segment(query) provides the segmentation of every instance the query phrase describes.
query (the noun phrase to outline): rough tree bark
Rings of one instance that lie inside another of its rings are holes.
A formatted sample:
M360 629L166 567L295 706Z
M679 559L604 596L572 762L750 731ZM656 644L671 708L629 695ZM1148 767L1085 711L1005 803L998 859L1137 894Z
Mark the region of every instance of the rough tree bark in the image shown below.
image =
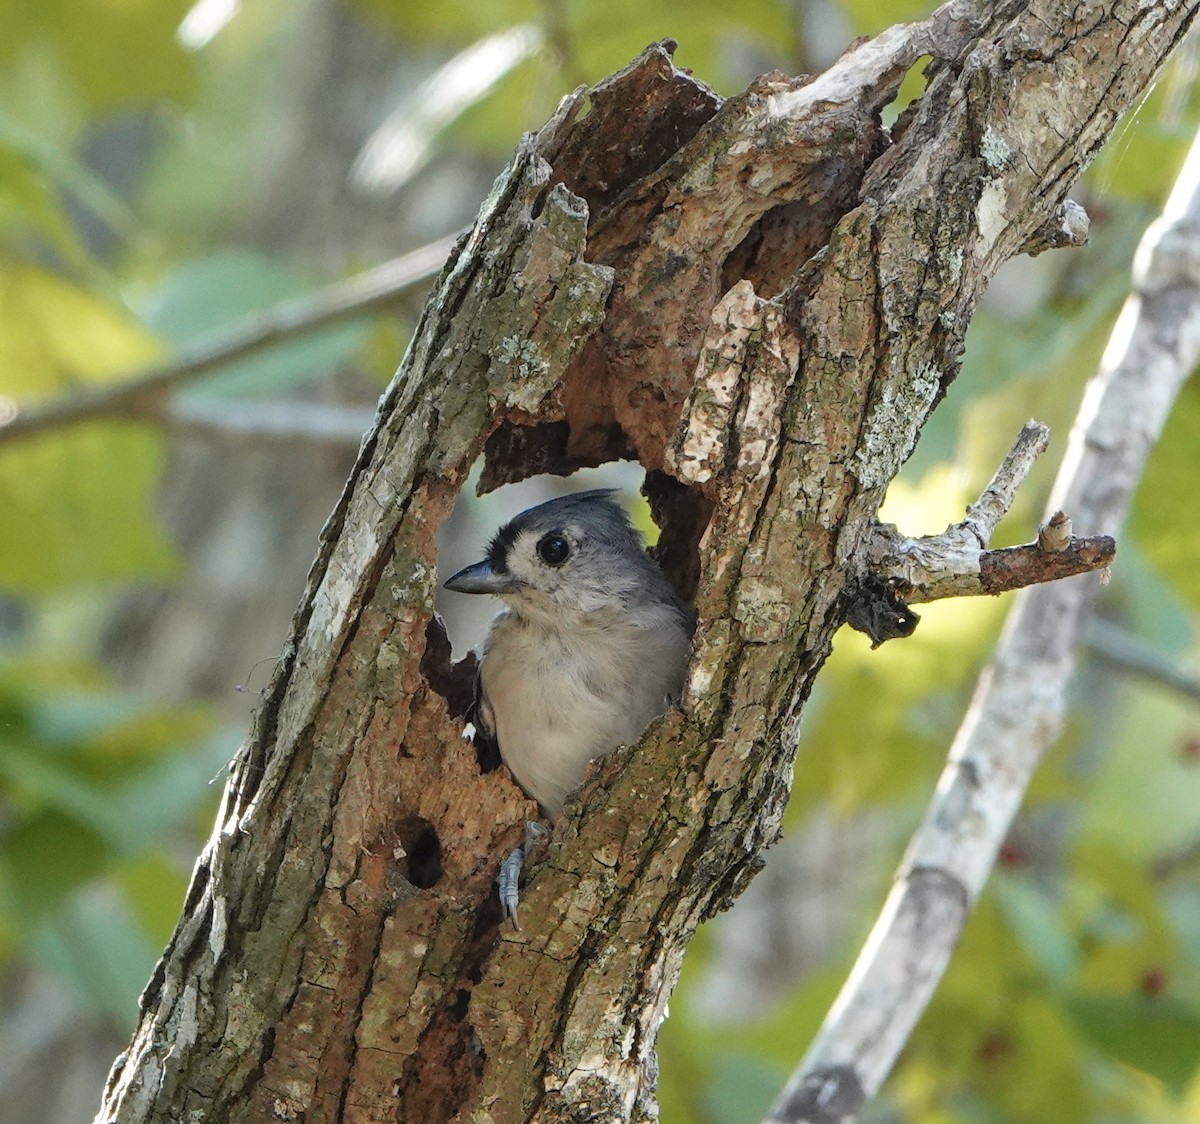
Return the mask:
M818 79L768 76L726 103L674 67L663 44L587 94L577 94L520 149L451 259L324 536L287 647L230 778L214 835L198 863L179 927L145 992L135 1039L114 1068L99 1119L116 1121L645 1120L654 1118L655 1036L689 936L747 882L776 833L794 763L796 722L836 630L849 614L882 617L896 610L865 562L881 496L954 376L967 322L986 281L1006 257L1079 239L1064 194L1183 33L1199 3L1090 3L1065 12L1047 0L953 0L927 21L857 46ZM436 530L481 451L487 484L628 456L648 468L647 491L663 525L662 562L697 603L700 623L684 706L593 771L524 891L522 934L501 929L493 889L496 860L535 810L502 771L483 774L459 723L470 667L449 667L447 640L432 612ZM908 68L928 54L927 90L888 135L877 119Z

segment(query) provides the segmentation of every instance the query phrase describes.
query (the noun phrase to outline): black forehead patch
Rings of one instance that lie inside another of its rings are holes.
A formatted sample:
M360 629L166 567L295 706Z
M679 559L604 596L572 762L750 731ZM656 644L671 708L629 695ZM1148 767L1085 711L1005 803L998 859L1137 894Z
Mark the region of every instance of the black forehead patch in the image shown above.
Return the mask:
M507 574L510 552L517 539L525 532L532 531L540 536L552 532L561 532L572 520L585 519L605 535L610 542L631 545L631 549L640 552L642 548L640 536L633 530L627 513L614 498L616 493L611 489L599 489L560 496L523 511L499 529L489 544L487 558L492 570Z
M502 526L492 538L487 551L487 559L493 571L499 573L508 573L508 561L509 554L520 532L515 519Z

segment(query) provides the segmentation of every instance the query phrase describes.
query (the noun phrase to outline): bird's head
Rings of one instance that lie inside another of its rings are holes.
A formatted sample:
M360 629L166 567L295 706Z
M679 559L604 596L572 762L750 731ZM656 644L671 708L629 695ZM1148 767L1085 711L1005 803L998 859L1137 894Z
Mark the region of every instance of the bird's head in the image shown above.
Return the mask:
M661 596L666 580L645 552L643 542L611 490L603 489L561 496L526 510L499 529L491 543L485 559L454 574L444 587L455 592L492 594L502 598L515 613L533 618L591 613L607 608L620 610L648 595Z

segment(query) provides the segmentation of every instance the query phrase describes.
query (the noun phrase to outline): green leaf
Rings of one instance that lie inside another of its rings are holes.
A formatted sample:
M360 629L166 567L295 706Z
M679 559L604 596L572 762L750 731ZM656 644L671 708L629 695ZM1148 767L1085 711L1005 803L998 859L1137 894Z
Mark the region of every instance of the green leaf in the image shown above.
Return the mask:
M285 299L311 292L312 285L305 277L265 257L246 252L228 251L186 263L169 276L144 303L147 322L174 346L195 343ZM371 337L370 323L365 320L328 328L291 343L278 345L227 367L183 392L185 397L209 398L274 392L282 388L303 385L328 376L334 368L353 359Z
M734 1049L726 1049L713 1060L704 1101L707 1119L716 1124L742 1124L746 1121L763 1119L781 1089L781 1078L776 1070L765 1065L758 1057Z
M0 838L0 879L3 883L8 904L4 911L29 924L61 907L68 895L101 872L112 858L112 852L102 833L57 810L48 809L23 820Z
M206 708L198 706L148 709L140 703L138 711L124 720L93 729L81 744L77 760L81 769L99 782L129 777L131 771L143 776L146 764L157 764L169 751L197 745L212 730L212 716Z
M1146 870L1157 855L1195 840L1200 795L1200 770L1178 754L1178 747L1197 730L1196 705L1161 687L1128 683L1122 689L1106 730L1112 745L1095 770L1080 823L1087 845L1096 849L1101 857L1094 864L1097 878L1116 885L1128 901L1133 902L1132 891L1140 886L1144 903L1158 898Z
M52 918L47 918L39 927L30 944L31 951L39 962L66 982L90 1006L109 1016L122 1026L131 1026L137 1012L137 999L153 967L161 946L150 940L131 914L121 896L111 891L100 890L80 897Z
M1012 931L1031 960L1039 965L1050 983L1057 987L1066 985L1074 973L1076 962L1074 942L1064 926L1058 908L1042 890L1025 877L1006 875L1001 871L993 878L993 890L1002 912Z
M877 35L893 24L917 20L929 14L935 5L926 0L893 0L885 5L875 0L844 0L843 7L852 22L851 35Z
M156 946L164 945L170 937L178 921L189 878L177 864L158 852L150 852L123 864L115 871L115 878L134 918L150 943Z
M1114 135L1101 151L1088 176L1105 196L1159 203L1163 200L1164 190L1184 161L1194 133L1191 123L1195 118L1185 112L1176 126L1167 123L1163 114L1164 100L1160 90L1152 90L1134 112L1130 113L1118 126Z
M538 19L542 12L540 5L533 0L460 0L448 5L396 4L388 0L355 0L354 6L370 14L375 20L389 28L404 40L422 40L446 44L458 44L480 38L499 27Z
M62 207L56 191L67 193L105 223L113 232L129 236L134 230L133 216L126 204L94 173L51 139L24 126L8 114L0 111L0 207L6 210L9 197L14 190L14 176L26 192L25 221L42 231L69 261L80 265L86 258Z
M51 187L33 166L26 156L0 141L0 248L14 255L23 252L36 234L67 261L77 266L86 261L86 254Z
M108 383L159 357L162 350L158 342L130 317L128 311L37 266L10 260L0 262L0 368L4 373L3 392L19 400L43 399L83 383Z
M237 735L227 732L220 732L206 742L187 751L165 755L121 784L112 788L109 797L115 813L124 825L122 840L126 853L133 853L160 840L169 833L188 824L200 808L207 806L206 825L214 812L222 790L217 782L236 751L241 731Z
M1067 1001L1067 1011L1077 1026L1092 1043L1118 1061L1159 1078L1178 1096L1195 1074L1200 1064L1200 1009L1171 1000L1079 995Z
M642 0L612 0L605 4L582 4L571 7L568 34L580 71L594 82L637 56L649 43L674 37L679 45L675 57L678 64L693 71L700 79L728 94L737 93L758 70L770 69L772 63L782 66L790 62L782 49L792 34L787 6L766 0L748 0L733 7L721 0L692 0L670 5L647 4ZM739 50L745 54L758 54L750 73L735 67Z
M6 740L0 744L0 780L8 797L31 810L50 809L68 815L104 839L107 848L119 846L126 832L126 825L113 806L108 794L81 776L69 758L48 755L37 743Z
M87 739L97 736L98 731L132 720L141 708L133 696L112 691L80 690L44 690L31 692L23 701L30 734L39 741L58 747L67 747L76 752Z
M50 52L66 79L98 115L135 104L154 102L161 98L185 99L193 89L195 73L194 57L183 49L176 37L178 27L192 0L69 0L42 0L34 4L18 0L1 0L0 24L6 31L0 39L0 63L8 67L30 55Z
M0 540L0 589L18 593L43 592L67 586L141 577L165 577L174 571L174 556L158 525L152 508L163 454L160 435L130 422L95 421L45 433L0 448L0 508L5 514L5 535ZM78 384L108 382L117 374L145 363L160 353L159 344L118 307L37 267L11 261L0 268L0 369L6 373L4 391L20 401L51 397Z
M161 436L135 423L97 421L37 436L0 448L0 507L5 511L6 531L0 543L0 589L15 593L40 593L66 587L135 579L167 579L177 571L177 560L153 513L163 454Z
M410 338L404 324L397 318L379 316L372 325L369 337L359 356L359 361L365 373L381 387L386 387L396 373L399 357L404 355Z
M37 692L24 699L17 685L0 680L0 734L0 789L18 821L49 809L67 815L102 837L110 851L133 854L189 820L198 805L216 797L209 781L233 752L236 741L224 735L196 744L211 729L211 718L202 707L148 709L130 696L104 692Z

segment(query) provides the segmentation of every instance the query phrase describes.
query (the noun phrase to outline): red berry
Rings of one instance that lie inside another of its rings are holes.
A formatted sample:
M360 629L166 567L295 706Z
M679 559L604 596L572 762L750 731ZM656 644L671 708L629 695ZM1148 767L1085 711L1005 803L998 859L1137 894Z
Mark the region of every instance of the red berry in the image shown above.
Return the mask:
M998 860L1001 866L1010 869L1016 869L1026 866L1029 860L1028 854L1021 844L1009 839L1002 844L998 854Z
M1146 970L1143 974L1140 981L1141 992L1148 997L1156 997L1162 994L1166 987L1168 982L1167 972L1161 966Z
M983 1039L978 1050L978 1056L980 1061L985 1064L996 1064L1002 1061L1012 1052L1012 1040L1007 1034L1000 1032L993 1032Z

